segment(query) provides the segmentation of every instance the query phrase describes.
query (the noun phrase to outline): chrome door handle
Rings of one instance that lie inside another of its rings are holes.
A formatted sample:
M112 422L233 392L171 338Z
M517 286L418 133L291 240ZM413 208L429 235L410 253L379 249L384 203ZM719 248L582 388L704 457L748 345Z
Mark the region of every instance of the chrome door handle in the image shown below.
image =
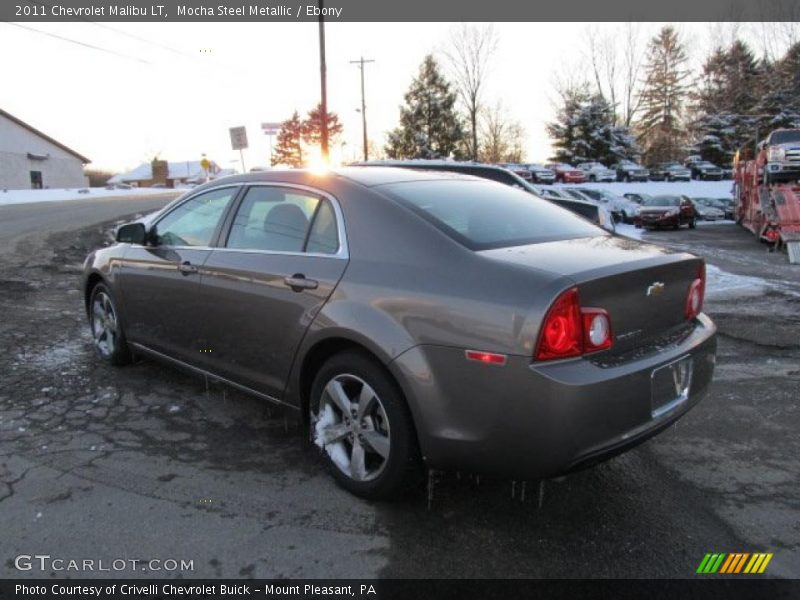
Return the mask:
M178 271L185 275L195 274L198 272L198 268L190 263L188 260L178 265Z
M290 277L288 276L284 278L284 284L292 289L293 291L298 292L305 290L310 290L317 289L318 285L318 281L311 279L307 279L303 274L296 274Z

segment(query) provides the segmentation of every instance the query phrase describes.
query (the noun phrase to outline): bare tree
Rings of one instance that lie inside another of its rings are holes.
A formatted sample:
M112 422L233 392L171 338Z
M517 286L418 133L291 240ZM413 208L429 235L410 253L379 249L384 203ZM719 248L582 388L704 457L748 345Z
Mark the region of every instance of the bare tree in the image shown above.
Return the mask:
M595 92L609 102L614 112L614 118L616 123L630 127L639 108L638 93L643 57L643 47L638 25L633 23L627 23L620 28L613 30L592 27L586 30L586 48L584 53L585 61L590 65Z
M467 153L473 160L477 160L478 150L478 121L489 63L497 47L497 37L492 25L482 26L463 24L452 30L449 44L443 51L449 65L460 100L464 107L469 124L470 134L467 139Z
M512 162L522 162L524 151L523 145L524 137L524 130L520 123L510 118L501 101L489 108L482 108L480 114L481 143L478 156L481 162L491 163Z

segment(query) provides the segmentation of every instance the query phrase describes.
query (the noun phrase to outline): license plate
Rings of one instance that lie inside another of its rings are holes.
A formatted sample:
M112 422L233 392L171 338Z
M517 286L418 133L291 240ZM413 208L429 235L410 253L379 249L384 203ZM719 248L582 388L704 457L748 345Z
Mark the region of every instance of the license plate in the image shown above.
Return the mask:
M688 400L693 370L693 362L691 356L687 356L651 371L651 418L657 418L674 410Z

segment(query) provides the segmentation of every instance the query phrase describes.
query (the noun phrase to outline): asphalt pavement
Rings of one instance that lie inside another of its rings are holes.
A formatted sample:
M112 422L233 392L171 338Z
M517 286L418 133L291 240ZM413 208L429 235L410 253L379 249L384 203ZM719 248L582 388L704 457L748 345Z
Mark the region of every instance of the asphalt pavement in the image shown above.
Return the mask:
M513 482L453 473L435 475L430 506L425 488L393 503L365 503L340 490L325 472L314 448L305 443L301 428L274 406L147 360L122 369L105 366L94 355L78 288L79 265L90 248L108 241L108 229L120 219L157 208L168 199L117 199L87 204L81 201L0 207L0 400L0 577L587 577L692 577L706 552L774 552L767 576L800 577L800 408L800 270L732 224L644 234L645 239L698 252L727 273L764 278L765 284L709 294L706 310L720 325L718 368L710 394L672 429L634 450L594 468L550 482ZM75 572L47 565L20 571L16 556L38 554L69 560L127 561L121 570Z

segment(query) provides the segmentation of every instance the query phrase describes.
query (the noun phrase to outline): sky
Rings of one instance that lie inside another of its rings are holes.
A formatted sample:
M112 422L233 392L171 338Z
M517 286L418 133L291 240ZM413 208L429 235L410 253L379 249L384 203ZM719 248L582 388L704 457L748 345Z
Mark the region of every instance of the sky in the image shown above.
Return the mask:
M243 154L245 169L268 164L269 146L260 124L285 120L297 109L303 115L320 100L318 28L317 23L0 23L0 56L4 56L0 88L0 107L92 160L91 167L122 172L157 156L170 160L199 160L204 153L222 167L241 169L240 154L230 148L229 127L246 126L250 146ZM361 158L360 71L351 61L362 57L376 61L366 65L366 96L369 139L382 146L387 132L396 126L403 97L427 52L440 56L455 26L449 23L326 23L328 106L343 121L344 133L331 149L332 157L350 160ZM524 126L526 158L533 162L545 161L551 151L544 124L554 117L554 83L559 77L587 75L586 38L589 27L614 36L622 24L540 23L494 23L498 44L486 83L485 104L501 101L506 112ZM696 66L715 41L734 34L733 26L697 23L678 25ZM662 24L637 24L643 39L653 34ZM757 30L745 30L757 46Z

